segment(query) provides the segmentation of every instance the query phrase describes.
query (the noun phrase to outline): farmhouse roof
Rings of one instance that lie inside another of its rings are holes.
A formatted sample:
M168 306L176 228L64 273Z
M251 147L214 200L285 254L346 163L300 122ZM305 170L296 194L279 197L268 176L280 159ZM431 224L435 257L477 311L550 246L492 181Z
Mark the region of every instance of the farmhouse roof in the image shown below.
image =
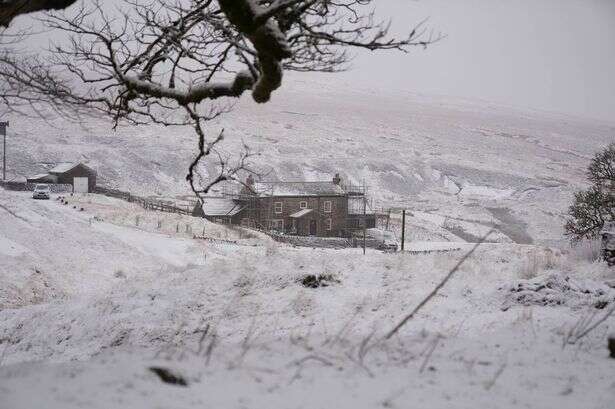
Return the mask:
M223 198L212 198L204 198L202 207L203 213L207 216L233 216L240 212L244 207L240 204L236 202L231 199Z
M345 194L345 191L337 184L333 182L258 182L254 184L254 191L261 196L340 196Z

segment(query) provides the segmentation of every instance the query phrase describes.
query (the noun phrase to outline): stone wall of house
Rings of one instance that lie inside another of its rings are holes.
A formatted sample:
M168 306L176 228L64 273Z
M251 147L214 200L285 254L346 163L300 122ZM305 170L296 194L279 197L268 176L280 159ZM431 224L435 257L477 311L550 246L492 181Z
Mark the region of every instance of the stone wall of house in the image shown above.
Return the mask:
M299 219L295 219L294 233L300 235L310 235L310 223L315 223L316 235L322 237L339 237L343 235L346 229L347 207L347 196L319 196L317 197L261 197L258 202L259 213L258 217L260 224L268 228L279 227L283 223L283 230L287 232L293 230L293 219L289 216L298 212L304 208L311 209L312 212Z

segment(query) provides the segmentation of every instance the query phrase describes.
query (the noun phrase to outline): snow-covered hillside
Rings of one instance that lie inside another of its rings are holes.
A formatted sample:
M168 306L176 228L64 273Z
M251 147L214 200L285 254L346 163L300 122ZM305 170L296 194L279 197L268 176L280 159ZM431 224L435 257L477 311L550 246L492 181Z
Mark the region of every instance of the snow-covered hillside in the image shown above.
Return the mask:
M501 225L498 241L523 243L559 241L562 235L563 213L569 204L573 191L584 185L584 171L593 153L615 139L615 125L542 112L529 112L482 102L429 97L400 92L383 94L375 90L358 89L354 84L328 83L326 77L312 77L308 82L297 76L290 76L270 104L257 105L246 95L231 112L210 123L209 131L212 136L225 128L225 149L233 153L243 142L262 154L254 160L256 166L269 173L269 178L314 180L327 179L339 171L346 180L368 184L376 205L381 207L402 206L418 212L409 237L474 241L489 224ZM169 196L188 193L184 178L187 166L195 152L196 140L191 129L151 127L125 127L113 132L109 123L101 121L84 121L85 128L58 119L49 123L12 116L9 141L9 170L11 175L39 172L47 164L63 161L85 160L96 168L102 181L111 186L125 188L139 194Z
M333 250L288 247L258 235L250 236L196 219L144 211L124 202L93 195L69 199L68 206L56 200L35 201L26 193L0 192L0 408L63 408L239 407L356 408L389 407L469 408L540 407L610 409L615 396L612 359L608 359L605 334L615 317L573 344L568 344L582 320L599 318L615 304L615 291L604 283L614 277L605 264L533 245L485 244L476 251L441 292L390 341L383 340L383 335L422 299L472 246L464 243L414 243L412 249L438 250L428 254L388 254L370 250L364 257L358 249ZM186 381L186 386L165 383L149 368L163 368ZM330 285L312 289L301 284L307 275L321 276ZM206 236L212 240L191 239L188 226Z

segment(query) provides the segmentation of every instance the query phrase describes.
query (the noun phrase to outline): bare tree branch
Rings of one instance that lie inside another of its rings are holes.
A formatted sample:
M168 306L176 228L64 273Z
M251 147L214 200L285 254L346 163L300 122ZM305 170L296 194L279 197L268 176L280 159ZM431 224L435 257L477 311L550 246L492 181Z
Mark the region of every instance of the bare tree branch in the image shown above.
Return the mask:
M199 152L188 172L187 179L195 193L206 193L211 186L195 187L195 173L199 163L213 152L213 147L222 142L222 133L211 139L206 138L203 124L230 109L231 102L250 90L254 101L265 104L282 84L284 71L313 71L334 72L344 70L352 57L348 50L355 49L408 51L412 47L423 47L442 38L426 32L422 21L406 37L399 40L389 35L389 23L377 21L371 8L376 0L190 0L121 0L119 7L111 8L101 0L79 2L65 12L45 13L39 19L46 28L63 33L68 39L51 45L46 54L29 54L8 46L0 47L0 101L5 109L25 115L60 115L77 122L85 115L109 117L117 127L120 123L137 125L153 123L169 126L190 126L197 133ZM215 181L232 179L253 154L243 152L236 167L225 163ZM75 1L32 1L39 6L19 9L24 12L66 7ZM8 9L24 2L9 0L1 3L0 16L8 16Z

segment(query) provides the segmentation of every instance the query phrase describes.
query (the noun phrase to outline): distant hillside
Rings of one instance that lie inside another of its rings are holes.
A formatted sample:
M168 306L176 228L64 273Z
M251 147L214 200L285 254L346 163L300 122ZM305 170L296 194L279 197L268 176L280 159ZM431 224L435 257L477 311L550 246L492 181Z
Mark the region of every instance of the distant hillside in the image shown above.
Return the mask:
M210 124L211 135L224 128L227 135L223 148L233 153L243 142L262 154L254 160L256 165L269 173L269 178L314 180L328 179L338 171L345 179L367 184L378 207L403 206L414 210L415 234L420 235L421 229L444 236L471 241L492 223L500 224L502 236L497 240L525 242L561 239L563 215L574 190L584 185L584 169L594 152L615 139L615 126L555 114L532 111L528 112L481 102L429 97L405 93L382 93L376 90L363 90L325 82L326 76L313 81L289 80L270 104L257 105L245 96L233 111ZM91 120L82 127L57 119L48 124L42 121L11 117L8 151L10 176L33 174L58 161L86 161L98 170L101 183L142 194L164 196L186 194L188 190L184 179L187 166L195 152L196 138L189 128L125 127L113 132L109 123Z

